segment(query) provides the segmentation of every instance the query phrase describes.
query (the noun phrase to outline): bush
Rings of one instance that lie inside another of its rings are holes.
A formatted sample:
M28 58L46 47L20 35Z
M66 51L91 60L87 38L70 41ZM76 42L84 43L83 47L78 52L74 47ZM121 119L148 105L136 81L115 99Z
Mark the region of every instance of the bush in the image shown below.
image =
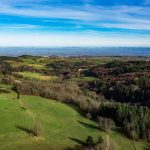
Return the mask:
M97 120L99 128L99 129L103 131L107 131L107 132L113 128L114 128L115 124L113 120L108 118L98 117L97 116Z
M93 137L89 136L88 136L86 140L87 147L88 146L92 146L94 144Z

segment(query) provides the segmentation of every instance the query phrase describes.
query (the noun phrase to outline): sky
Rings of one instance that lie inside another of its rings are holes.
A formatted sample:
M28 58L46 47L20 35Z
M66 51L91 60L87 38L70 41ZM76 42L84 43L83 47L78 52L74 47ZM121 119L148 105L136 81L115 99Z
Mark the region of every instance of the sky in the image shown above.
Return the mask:
M0 0L0 46L24 46L47 47L75 46L96 47L104 47L102 46L111 47L124 46L128 47L135 46L150 47L150 0Z

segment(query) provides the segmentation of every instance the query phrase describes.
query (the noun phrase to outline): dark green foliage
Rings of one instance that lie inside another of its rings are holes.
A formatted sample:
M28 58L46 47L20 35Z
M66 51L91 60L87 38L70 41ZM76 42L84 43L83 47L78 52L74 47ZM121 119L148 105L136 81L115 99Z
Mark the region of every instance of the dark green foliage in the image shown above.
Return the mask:
M100 136L96 141L92 136L88 136L85 141L82 141L78 139L73 139L75 138L72 139L71 137L72 140L77 142L79 144L81 145L74 147L76 148L68 148L65 150L104 150L105 148L105 146L103 138Z
M22 62L18 57L14 57L4 56L0 56L0 62L4 61L2 62L9 60L9 61Z
M150 71L150 62L148 61L129 61L125 62L117 61L112 61L114 62L107 63L104 65L97 66L92 68L91 71L92 72L96 75L99 75L99 73L97 73L103 69L105 72L106 70L106 74L109 75L118 75L127 73L140 72L146 71Z
M103 138L101 136L97 139L99 140L94 140L92 136L88 136L85 143L85 150L104 150L105 148L105 146Z
M12 69L11 65L7 63L0 59L0 72L5 75L8 74L6 75L11 74L12 74Z
M19 93L20 89L19 91L19 85L16 84L13 88L13 89L16 93L17 95L17 99L20 99L20 91Z
M86 140L86 145L88 146L92 146L94 144L93 137L89 136L88 136Z
M150 140L150 134L149 136L150 130L150 111L147 107L141 106L136 106L138 105L132 106L128 104L121 104L113 103L115 104L110 103L112 104L103 104L99 113L100 114L106 117L111 117L116 123L117 125L122 126L125 132L129 137L133 139L137 139L139 138L144 139L148 141Z
M103 139L100 135L97 142L98 143L103 143L104 140Z
M118 61L114 61L101 65L95 66L84 71L84 74L88 76L94 76L99 78L99 80L95 81L88 82L88 85L82 85L90 90L94 90L97 94L101 94L105 96L106 99L120 102L124 102L139 103L143 105L150 106L150 61L122 61L124 62Z
M76 59L71 58L73 59L69 58L71 59L59 60L58 60L54 62L47 64L47 68L52 68L55 73L55 75L59 75L58 76L65 73L74 74L72 75L77 76L79 75L78 71L81 67L83 69L88 68L90 68L88 67L94 64L90 62L88 62L86 61L81 59L81 61L78 57L77 59L75 58Z
M87 66L90 64L87 62L82 60L80 61L74 61L70 62L66 60L62 60L60 61L56 61L53 63L47 64L47 66L52 68L57 71L60 70L64 70L69 69L70 70L79 69L81 67Z
M140 77L135 80L129 79L123 80L118 81L118 79L114 80L101 80L94 82L89 82L87 88L91 90L94 90L98 94L102 94L104 95L106 99L110 100L114 100L120 102L141 103L139 104L150 106L150 77Z
M125 73L129 73L136 72L146 71L150 70L150 63L146 61L131 61L123 65L123 63L121 64L120 62L121 66L122 67L118 66L120 67L114 69L112 73L112 74L117 75Z

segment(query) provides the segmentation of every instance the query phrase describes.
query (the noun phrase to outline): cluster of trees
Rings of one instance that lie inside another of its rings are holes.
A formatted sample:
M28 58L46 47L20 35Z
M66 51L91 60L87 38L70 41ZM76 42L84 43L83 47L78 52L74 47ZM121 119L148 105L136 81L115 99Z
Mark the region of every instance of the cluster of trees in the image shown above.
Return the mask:
M104 95L106 99L121 102L139 103L143 105L150 106L150 77L141 77L134 80L130 79L126 80L120 80L120 81L116 79L117 80L104 79L103 81L103 79L96 81L92 82L88 82L87 88L94 91L98 94L100 94ZM80 86L84 86L86 85L82 85Z
M87 90L82 91L78 85L74 82L70 81L41 81L32 79L24 80L24 78L21 82L21 83L15 85L13 89L18 93L26 95L30 95L39 96L50 99L54 99L59 101L77 106L84 112L86 113L90 112L91 116L95 116L98 111L101 101L105 101L104 97L99 97L95 92L91 92Z
M107 136L104 138L100 137L102 136L98 137L98 139L94 139L92 136L88 136L85 141L83 141L76 139L72 139L74 140L81 144L80 146L76 146L75 148L68 148L65 150L109 150L107 149L111 150L115 150L116 148L116 147L115 143L111 140L110 140L109 136Z
M81 141L76 139L73 140L79 141L77 142L81 144L81 146L76 146L78 147L73 148L73 150L78 150L76 149L81 150L104 150L105 149L104 145L105 147L104 143L104 139L100 136L97 140L93 140L95 139L91 136L88 136L85 141Z
M21 62L21 61L18 57L14 57L4 56L0 56L0 61L10 61Z
M116 75L128 73L139 72L146 71L150 71L150 62L148 61L134 61L122 62L118 61L115 61L108 63L105 65L104 64L104 68L108 68L112 69L111 75Z
M12 68L10 64L6 62L1 58L0 61L0 73L5 75L6 74L11 74L12 72Z
M115 128L115 123L112 119L98 116L97 119L99 129L103 131L107 132L114 128Z
M67 59L63 60L55 61L46 65L48 69L49 68L52 68L56 75L59 75L65 72L68 72L74 74L75 76L77 72L80 68L84 69L82 68L89 68L89 66L93 65L93 64L84 60L76 60Z
M93 137L92 136L88 136L85 142L85 148L83 149L88 150L104 150L105 146L104 148L105 145L104 144L104 139L100 136L97 141L94 141Z
M90 65L87 61L79 60L81 61L77 60L72 61L72 62L66 59L64 60L58 61L52 62L54 63L47 64L47 66L53 68L55 70L64 70L68 69L72 70L77 69L81 67L84 67Z
M112 103L103 103L105 104L101 104L101 107L99 111L99 114L105 117L108 117L113 119L117 125L123 128L125 133L127 134L129 138L134 139L136 140L140 138L145 140L150 141L150 110L148 107L135 105L133 106L129 105L131 104Z
M150 65L148 64L149 65L139 66L127 66L129 65L121 67L113 70L112 74L114 75L118 75L122 74L127 73L139 72L146 71L150 70Z
M150 71L150 62L148 61L129 61L125 62L117 61L112 61L114 62L110 62L103 65L100 65L89 68L88 70L84 72L85 76L94 76L99 78L103 75L116 76L123 74L129 73L146 72Z

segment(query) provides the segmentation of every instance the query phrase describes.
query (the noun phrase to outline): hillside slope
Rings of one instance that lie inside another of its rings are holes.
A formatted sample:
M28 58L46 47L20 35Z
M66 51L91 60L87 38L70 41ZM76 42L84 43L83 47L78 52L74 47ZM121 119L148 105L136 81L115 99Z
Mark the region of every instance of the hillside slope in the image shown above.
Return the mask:
M97 139L100 135L104 137L109 136L115 145L118 150L124 149L125 150L134 150L133 142L128 139L122 135L114 131L108 134L99 131L95 122L89 120L83 117L74 107L54 101L45 99L40 97L28 96L21 96L21 99L19 100L16 99L16 93L11 93L9 94L0 94L0 150L39 150L62 149L68 147L73 147L79 143L79 141L84 141L90 135ZM147 144L138 141L135 145L138 150L143 150ZM33 129L37 129L39 136L35 137L29 134Z

